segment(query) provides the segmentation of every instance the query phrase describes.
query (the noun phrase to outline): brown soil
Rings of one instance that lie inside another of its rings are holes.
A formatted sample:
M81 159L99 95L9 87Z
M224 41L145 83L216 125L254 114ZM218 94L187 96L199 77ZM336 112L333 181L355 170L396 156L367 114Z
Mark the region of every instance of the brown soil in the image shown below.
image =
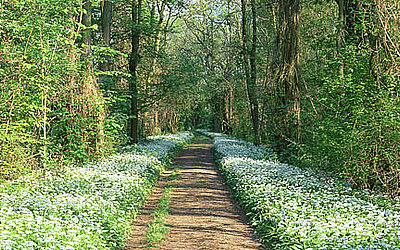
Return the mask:
M190 146L177 155L174 162L174 167L180 167L181 180L175 183L174 191L171 196L170 214L166 221L167 225L171 230L165 241L159 244L159 249L263 249L252 229L248 226L246 217L240 208L234 201L230 193L229 188L225 185L222 177L217 171L211 151L211 145L209 141L200 141ZM138 216L138 224L134 226L134 232L130 240L128 249L136 249L145 247L145 242L146 226L151 220L151 212L156 206L158 200L163 193L156 188L156 192L151 198L142 215ZM161 182L161 186L166 185Z

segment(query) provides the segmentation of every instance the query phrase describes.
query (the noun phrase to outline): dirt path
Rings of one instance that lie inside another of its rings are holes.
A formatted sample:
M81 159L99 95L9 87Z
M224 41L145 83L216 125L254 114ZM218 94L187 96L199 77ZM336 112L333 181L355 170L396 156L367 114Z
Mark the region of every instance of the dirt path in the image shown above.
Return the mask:
M179 167L181 179L174 184L174 191L171 196L170 213L165 222L170 229L167 239L159 244L158 249L186 249L190 250L205 249L263 249L253 231L247 224L246 218L242 211L235 203L216 168L211 151L211 145L208 140L196 142L178 154L174 161L173 168ZM146 248L146 236L147 224L152 220L150 215L156 206L158 200L162 195L166 182L162 180L149 200L133 229L133 233L126 249L141 249Z
M170 215L167 219L167 223L170 227L170 233L164 242L160 245L159 249L263 249L255 236L252 229L246 224L246 218L241 210L233 201L229 191L223 181L223 179L217 171L211 151L211 145L208 141L200 142L193 144L186 150L182 151L175 159L174 165L180 167L181 179L176 185L172 198L170 210Z

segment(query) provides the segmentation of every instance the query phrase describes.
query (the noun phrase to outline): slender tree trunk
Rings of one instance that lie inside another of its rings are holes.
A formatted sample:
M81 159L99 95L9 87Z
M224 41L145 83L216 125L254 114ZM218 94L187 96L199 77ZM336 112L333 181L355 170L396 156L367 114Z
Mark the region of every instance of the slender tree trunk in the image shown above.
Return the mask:
M361 37L357 23L361 22L359 17L363 14L358 13L359 9L359 4L360 6L359 0L342 0L344 5L343 11L344 9L345 24L347 37L346 40L353 39L355 39L355 41L360 41Z
M257 32L257 16L255 0L251 0L252 18L252 48L250 52L250 66L251 70L250 74L251 76L249 84L249 95L251 107L252 119L255 141L256 144L260 144L260 140L259 111L258 94L257 83L257 66L256 62Z
M243 58L244 69L246 84L246 86L249 78L250 80L250 74L249 63L249 54L247 44L248 39L247 38L247 20L246 1L248 0L241 0L242 6L242 46L243 52L242 50Z
M248 97L250 105L250 113L253 131L254 138L256 144L260 144L259 121L259 107L257 93L257 85L256 87L257 79L256 56L257 25L256 20L257 17L255 4L255 0L251 0L252 18L252 29L253 33L252 42L252 47L250 52L247 46L248 39L247 36L247 5L246 0L242 0L242 37L243 55L243 59L245 75L245 80Z
M83 16L82 22L84 26L89 27L92 25L92 11L91 0L86 0L86 1L84 4L84 8L86 12ZM90 50L92 33L91 35L91 29L85 28L84 32L83 33L83 41L84 43L87 47L87 52L91 51Z
M156 72L155 71L157 61L161 47L160 45L161 43L161 37L162 33L161 32L162 30L165 17L164 14L167 2L166 0L162 1L161 7L159 11L159 20L156 29L156 35L154 43L155 43L155 48L154 50L155 54L151 65L152 73Z
M154 27L156 30L154 40L154 49L153 53L154 53L152 60L151 59L150 71L147 75L146 84L150 83L156 72L157 62L161 48L161 38L163 25L165 17L164 14L166 8L167 2L167 0L163 0L161 4L161 7L158 11L158 15L159 17L158 22L156 27ZM158 5L158 1L154 1L154 5ZM155 15L156 14L152 12L151 16ZM153 28L154 24L152 24Z
M111 1L104 0L102 4L101 13L101 20L102 28L103 40L106 46L110 46L111 42L111 34L112 14L112 5Z
M338 6L339 16L339 24L337 36L337 48L339 53L346 44L348 42L352 42L356 44L358 43L362 36L359 33L359 28L357 28L357 22L359 22L359 14L358 12L359 8L359 4L358 0L335 0ZM344 75L344 64L342 63L339 67L339 74L342 78Z
M139 27L141 16L141 0L132 0L132 10L131 14L133 24L131 30L130 38L131 46L131 53L129 57L129 71L131 75L129 82L129 90L131 94L131 98L129 118L129 134L132 143L137 143L139 138L139 109L138 105L139 105L137 68L139 63L139 47L141 32Z
M111 43L111 34L112 14L112 2L110 1L105 0L102 2L101 11L101 21L102 35L103 41L105 46L110 47ZM107 71L111 70L110 60L109 56L104 56L103 59L104 60L100 65L100 70L103 71Z

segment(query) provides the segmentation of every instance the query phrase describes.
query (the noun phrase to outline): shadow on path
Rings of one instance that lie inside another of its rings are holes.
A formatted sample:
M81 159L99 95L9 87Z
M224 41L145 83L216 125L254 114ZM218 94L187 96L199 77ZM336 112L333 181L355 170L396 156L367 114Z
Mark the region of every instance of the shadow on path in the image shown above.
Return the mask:
M223 179L217 171L211 151L211 144L207 141L201 141L192 145L178 155L175 159L174 166L180 168L181 179L175 186L170 209L170 215L167 220L167 224L170 228L170 232L165 241L160 244L159 249L263 249L252 229L247 225L247 219L239 207L235 204L227 187L224 183Z

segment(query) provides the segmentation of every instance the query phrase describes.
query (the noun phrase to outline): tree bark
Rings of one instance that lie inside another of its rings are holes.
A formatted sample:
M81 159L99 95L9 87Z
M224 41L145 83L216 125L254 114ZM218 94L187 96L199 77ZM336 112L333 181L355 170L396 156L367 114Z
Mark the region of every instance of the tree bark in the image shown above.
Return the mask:
M83 41L86 46L87 46L86 51L89 52L90 50L92 33L90 28L86 28L92 26L92 11L91 0L87 0L84 4L85 13L84 14L82 20L82 24L86 27L83 33Z
M85 102L81 100L81 111L80 113L86 118L90 117L95 119L97 126L93 132L95 132L95 137L89 136L89 151L94 145L97 152L101 151L104 144L105 133L104 130L105 110L101 101L102 95L99 90L97 79L93 74L94 70L94 66L93 61L87 62L86 69L85 68L86 73L81 78L82 80L80 88L80 95L84 98L91 96L95 97L93 102ZM86 51L87 57L89 57L91 52L92 39L92 32L90 27L92 26L92 4L91 0L87 0L84 4L85 13L82 19L82 24L86 27L83 33L83 43L87 46ZM87 133L90 133L92 129L88 129Z
M104 0L102 3L101 10L101 22L102 34L103 42L106 47L110 47L111 43L111 35L112 15L112 5L111 1ZM103 55L103 60L100 65L100 70L104 72L106 71L110 71L111 69L110 61L110 57L106 55L104 57Z
M300 17L300 0L279 0L279 18L278 43L279 57L277 71L278 81L278 87L281 93L281 113L282 117L280 117L282 126L277 129L281 131L281 140L284 145L286 138L295 137L299 139L300 135L300 126L301 122L300 117L300 100L301 94L300 89L300 62L299 39Z
M251 67L250 76L251 76L250 81L248 85L249 91L248 89L251 107L252 119L255 141L256 144L260 144L259 109L258 97L257 80L257 66L256 62L257 32L257 16L255 0L251 0L252 18L252 48L250 52L250 69Z
M139 109L138 105L139 105L137 68L139 63L139 49L140 39L141 33L139 25L141 20L141 10L142 0L133 0L131 5L132 7L131 13L132 21L132 25L130 37L131 47L131 53L129 57L129 71L131 75L129 79L129 90L131 94L131 99L129 117L129 135L131 139L131 143L137 143L139 139Z
M154 40L154 45L153 49L154 49L153 53L154 53L152 60L151 59L150 71L147 76L146 83L149 84L154 76L156 72L157 60L158 59L161 48L161 32L162 30L165 17L164 14L166 8L167 2L167 0L163 0L161 3L161 7L158 11L158 17L159 17L156 28L153 23L152 25L151 23L151 27L156 29ZM158 1L155 1L153 6L158 5ZM155 15L155 14L152 9L151 17ZM153 17L150 19L152 20L155 18Z
M361 37L359 30L357 27L357 22L359 22L359 14L356 12L360 9L358 0L335 0L338 6L339 16L339 24L337 36L337 48L339 54L342 49L348 42L352 42L357 44ZM342 63L339 67L339 75L344 78L344 64Z
M248 97L250 105L250 115L251 119L254 138L256 144L260 144L259 121L259 107L257 93L257 85L256 87L257 79L256 56L257 29L257 25L256 21L257 17L255 2L255 0L251 0L252 18L252 47L250 52L247 45L248 40L247 35L247 5L246 0L242 0L242 37L243 55L243 59L245 75L245 80L247 92Z
M112 14L112 5L111 1L104 0L102 4L101 13L101 20L102 28L103 40L106 46L110 46L111 42L111 34Z

